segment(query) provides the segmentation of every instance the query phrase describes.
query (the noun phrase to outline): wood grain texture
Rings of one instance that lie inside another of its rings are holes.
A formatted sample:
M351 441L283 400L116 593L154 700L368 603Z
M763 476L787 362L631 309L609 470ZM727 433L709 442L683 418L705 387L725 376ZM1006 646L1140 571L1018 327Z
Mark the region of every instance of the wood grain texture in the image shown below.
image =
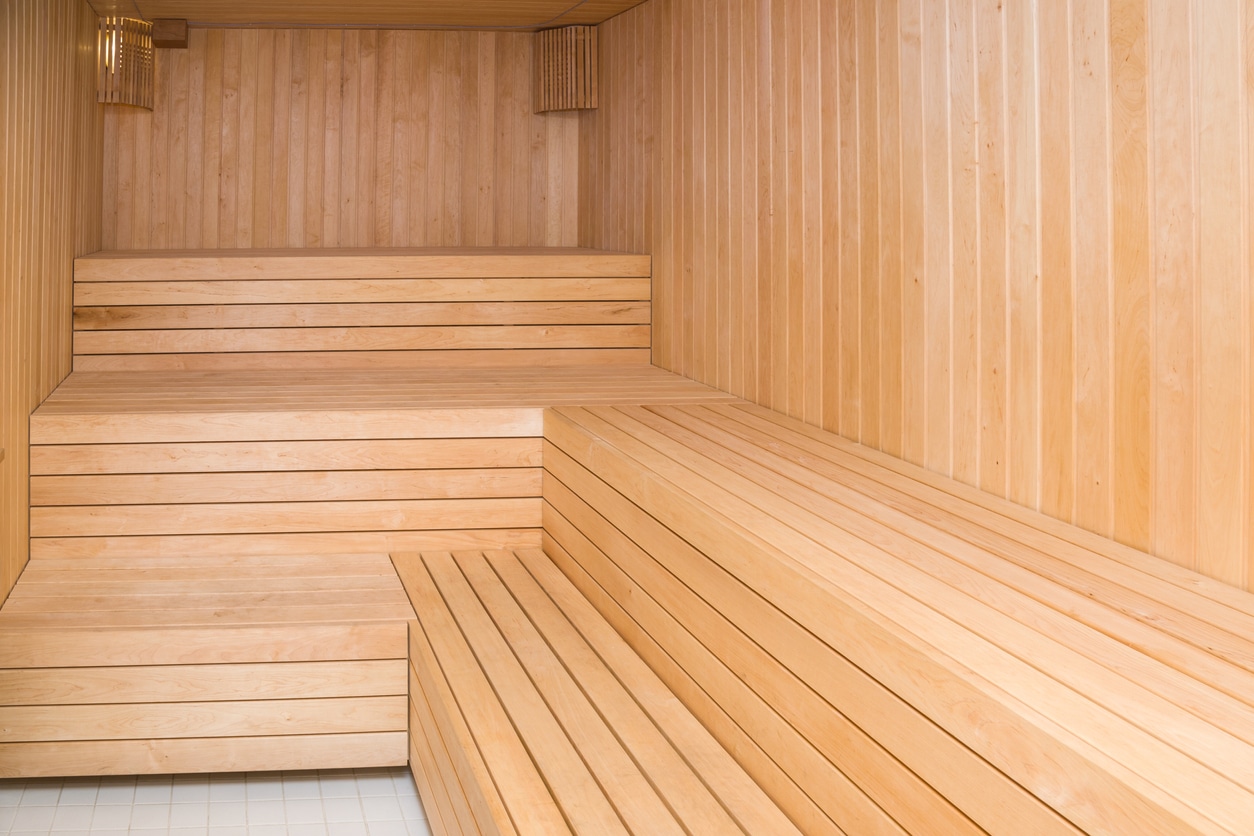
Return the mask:
M107 249L166 248L573 245L577 237L578 125L575 114L534 115L531 100L533 36L525 33L354 30L194 29L190 33L188 50L157 52L157 100L154 112L113 109L106 116L106 144L117 164L105 177L103 246Z
M554 404L729 401L729 395L644 364L621 366L611 376L598 366L459 368L447 362L441 368L400 370L74 373L32 416L32 553L49 558L230 554L245 555L527 546L540 542L540 443L543 407ZM136 334L132 331L92 331L82 335Z
M33 561L0 613L0 775L19 776L214 771L269 764L276 768L323 767L331 763L366 766L397 762L394 734L405 734L406 720L405 626L414 613L385 554L216 557L112 558L98 554L85 561ZM202 756L193 763L185 746L195 743ZM113 744L112 757L105 757L102 741Z
M589 0L572 8L571 0L428 0L420 4L399 0L366 0L350 5L334 0L316 0L295 4L286 0L262 0L258 2L243 0L89 0L98 13L137 13L146 18L183 18L196 23L361 26L416 26L433 27L452 26L484 29L497 27L526 29L555 25L598 23L637 4L642 0Z
M782 805L793 780L847 832L886 830L1081 832L1239 832L1254 806L1254 705L1249 696L1254 669L1250 628L1254 597L760 407L742 403L707 407L558 408L545 415L545 550Z
M411 729L415 747L426 753L416 772L425 801L478 824L461 832L531 832L558 833L796 833L789 821L541 551L405 555L393 559L421 618L410 627L413 713L429 721Z
M390 249L280 250L104 252L76 262L74 347L77 369L102 370L309 368L383 368L459 366L645 363L649 347L649 257L572 249Z
M95 103L95 53L97 17L83 0L19 0L0 7L0 48L5 56L0 85L0 182L0 392L0 447L6 451L0 463L0 602L8 594L27 560L27 416L70 371L70 325L67 319L73 257L100 249L100 194L104 108Z
M604 95L598 112L581 114L581 244L654 253L654 362L1062 519L1245 588L1254 585L1254 419L1249 396L1254 358L1250 125L1254 117L1249 4L1238 0L1068 0L1035 4L901 0L812 4L807 0L653 0L601 25ZM725 227L739 231L740 255L721 236Z

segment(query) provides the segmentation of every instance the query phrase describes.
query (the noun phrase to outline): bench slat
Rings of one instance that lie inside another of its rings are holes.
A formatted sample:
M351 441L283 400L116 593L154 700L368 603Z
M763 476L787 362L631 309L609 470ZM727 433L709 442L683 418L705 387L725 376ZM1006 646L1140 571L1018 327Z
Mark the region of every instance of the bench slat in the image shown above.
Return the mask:
M92 355L282 352L371 352L441 350L507 350L585 348L643 348L648 347L649 325L475 325L463 326L276 328L228 328L185 330L143 330L78 332L74 338L74 353L79 356Z
M0 731L0 744L37 741L126 740L157 738L186 738L222 735L239 736L260 736L290 734L337 734L405 730L407 721L405 696L371 697L351 698L274 699L238 701L76 705L58 706L54 714L43 706L4 706L4 727Z
M452 528L483 529L494 527L537 527L541 509L536 497L519 498L278 503L226 503L206 504L62 507L32 507L29 526L32 537L136 536L178 534L256 534L298 532L400 530Z
M435 469L540 467L541 441L537 438L497 438L486 444L478 439L452 439L309 441L275 442L266 445L244 442L76 445L44 445L31 448L31 476L127 473L211 473L265 471L286 473L304 471L411 469L420 467Z
M358 550L376 552L431 550L439 548L523 548L539 545L540 535L538 528L484 529L436 529L416 531L397 530L274 534L208 534L120 537L54 537L32 540L31 558L55 560L96 556L110 557L129 556L209 556L226 554L261 555L305 555L320 549L331 551Z
M235 665L171 665L148 667L112 667L31 669L25 668L0 670L0 705L69 705L114 702L139 703L215 701L233 699L246 687L253 687L275 699L294 699L367 696L404 691L395 686L404 682L406 662L402 659L356 661L263 663Z
M228 473L104 475L31 477L30 502L34 507L183 503L299 502L405 500L461 498L501 498L537 496L542 472L539 468L499 468L451 469Z
M196 773L210 771L240 772L350 768L368 764L376 766L403 766L407 759L407 734L403 731L377 733L256 737L198 738L120 741L70 741L0 744L0 777L58 777L70 775L124 775Z
M155 329L335 327L440 326L471 325L490 321L502 325L605 324L648 324L652 312L648 302L569 302L368 303L327 306L322 304L127 306L77 308L73 314L76 331Z

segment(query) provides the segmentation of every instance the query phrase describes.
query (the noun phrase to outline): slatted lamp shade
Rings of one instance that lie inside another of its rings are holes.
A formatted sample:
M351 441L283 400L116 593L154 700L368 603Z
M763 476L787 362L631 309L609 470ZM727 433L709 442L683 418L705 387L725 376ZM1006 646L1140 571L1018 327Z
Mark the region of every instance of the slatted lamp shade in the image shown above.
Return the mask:
M154 52L151 23L132 18L120 17L101 17L98 44L99 75L98 80L98 102L133 105L152 110L154 102Z
M543 31L536 33L536 113L563 110L592 109L597 108L598 60L598 27L578 25Z

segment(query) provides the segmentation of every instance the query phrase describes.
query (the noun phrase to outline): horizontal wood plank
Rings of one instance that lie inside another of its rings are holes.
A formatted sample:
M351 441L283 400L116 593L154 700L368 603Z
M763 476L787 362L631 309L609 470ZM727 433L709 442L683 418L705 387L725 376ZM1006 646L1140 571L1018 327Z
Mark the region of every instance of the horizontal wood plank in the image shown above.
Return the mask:
M213 556L224 554L267 555L303 555L323 549L330 551L403 551L478 548L521 548L539 546L541 536L539 526L526 528L438 529L415 531L400 530L269 534L225 534L33 538L30 545L32 559L53 560L98 556L105 557L139 556L144 557Z
M370 303L347 304L199 305L80 307L74 310L75 331L243 328L393 327L402 326L465 326L490 322L500 325L648 324L652 309L648 302L562 302Z
M27 669L0 669L0 706L51 706L110 703L172 703L234 700L246 689L277 700L407 694L405 659L334 662L300 662L222 665L174 665Z
M200 773L209 765L224 772L270 771L399 766L407 762L407 735L404 731L372 733L299 736L143 740L131 741L70 741L0 744L0 777L40 777Z
M405 500L451 498L490 498L538 496L540 488L540 468L483 468L470 470L435 469L372 471L237 472L225 473L56 476L32 476L30 500L32 506L118 505L133 504L295 502L350 500Z
M537 498L510 498L502 499L474 499L334 502L55 507L31 508L31 537L136 536L202 533L219 534L242 533L336 532L454 528L529 527L538 523L541 508Z
M407 698L401 695L385 697L239 701L43 706L0 706L0 744L46 741L123 740L363 733L405 730L407 723Z
M74 306L208 305L414 303L606 301L613 302L649 300L650 280L646 278L503 278L457 279L440 278L314 279L303 277L264 281L234 279L174 281L168 280L75 282Z
M31 476L64 476L80 474L273 472L442 469L489 468L535 468L541 465L541 441L537 438L495 438L486 443L478 439L384 439L329 441L274 441L263 444L248 442L180 443L150 443L37 445L31 449Z
M146 330L80 332L74 339L75 355L159 354L168 353L351 352L442 350L489 350L641 348L648 346L648 325L469 325L461 326L278 328L236 328L152 331Z
M388 278L458 277L463 278L573 276L646 277L651 274L651 258L647 255L556 248L538 249L516 248L434 248L426 249L401 249L303 250L299 249L101 252L76 259L74 279L79 283L126 279L136 281L167 280L190 281L245 275L259 279L274 280L299 278L346 279L373 276Z

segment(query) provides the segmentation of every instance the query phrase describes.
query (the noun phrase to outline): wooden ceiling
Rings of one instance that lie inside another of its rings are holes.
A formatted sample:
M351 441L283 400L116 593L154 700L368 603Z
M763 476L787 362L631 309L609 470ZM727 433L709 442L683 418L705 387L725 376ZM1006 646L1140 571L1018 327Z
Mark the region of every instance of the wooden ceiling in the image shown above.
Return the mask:
M257 0L88 0L98 14L121 14L136 15L149 20L160 18L183 18L194 24L221 25L424 27L509 28L535 29L559 25L599 23L639 4L644 0L443 0Z

